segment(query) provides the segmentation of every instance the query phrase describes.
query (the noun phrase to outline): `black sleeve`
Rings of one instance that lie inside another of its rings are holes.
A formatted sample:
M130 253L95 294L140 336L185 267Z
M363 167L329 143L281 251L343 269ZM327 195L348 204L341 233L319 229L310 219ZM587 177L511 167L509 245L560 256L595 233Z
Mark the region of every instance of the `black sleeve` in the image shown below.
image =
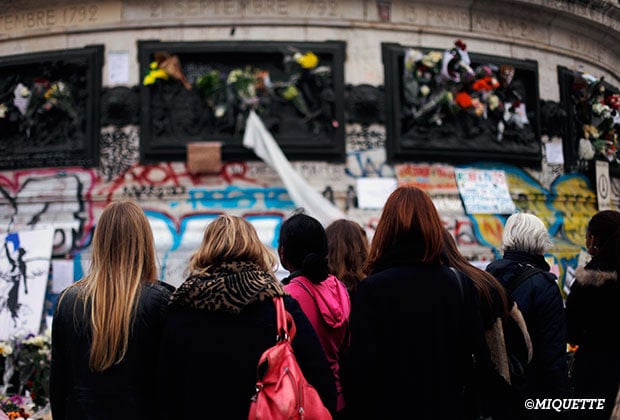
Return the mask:
M51 358L49 391L51 410L54 418L62 419L66 418L67 403L69 387L68 382L68 366L66 358L67 354L65 333L64 329L71 325L72 319L64 320L61 305L65 306L70 304L63 299L65 292L57 299L60 304L56 307L53 318L52 325Z
M292 316L296 325L296 334L292 342L292 346L297 360L307 380L318 392L324 404L332 414L336 414L337 392L336 387L331 369L320 342L312 326L296 300L289 296L285 296L284 300L286 309Z
M539 293L535 293L532 308L535 314L531 318L533 322L527 325L532 339L535 354L537 375L536 382L538 390L553 396L565 395L568 390L568 375L566 351L566 323L562 298L557 284L545 273L536 278L537 287L540 287ZM541 395L542 398L548 395Z
M358 285L353 301L350 322L350 341L346 359L341 366L341 376L342 386L348 410L356 417L363 416L365 410L371 402L375 400L372 389L365 385L369 383L378 383L378 361L376 340L378 324L376 305L376 294L369 282L363 282Z
M583 322L584 314L582 313L583 301L583 288L576 280L571 289L566 301L566 315L567 337L568 343L575 345L581 344L583 339Z

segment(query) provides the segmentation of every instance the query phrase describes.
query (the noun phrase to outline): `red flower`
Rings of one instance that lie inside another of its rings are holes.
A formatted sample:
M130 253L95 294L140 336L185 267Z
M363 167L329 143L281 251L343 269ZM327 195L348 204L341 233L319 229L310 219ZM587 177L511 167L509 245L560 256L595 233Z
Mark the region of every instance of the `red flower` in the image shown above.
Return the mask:
M499 83L497 79L493 77L487 77L482 78L475 81L472 86L473 90L478 91L484 90L487 91L491 91L499 87Z
M612 109L616 110L620 109L620 94L613 94L604 99L605 104L609 106Z
M471 108L473 105L471 96L468 93L464 92L458 92L455 98L455 101L457 105L464 109Z

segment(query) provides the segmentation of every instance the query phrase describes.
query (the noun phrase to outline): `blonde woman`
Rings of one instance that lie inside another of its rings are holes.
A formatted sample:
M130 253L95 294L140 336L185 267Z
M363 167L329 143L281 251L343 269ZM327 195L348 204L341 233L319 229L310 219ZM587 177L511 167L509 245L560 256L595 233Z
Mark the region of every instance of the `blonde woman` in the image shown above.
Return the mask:
M110 203L104 210L97 224L93 238L90 270L83 279L66 289L61 295L54 314L52 330L52 354L50 388L51 409L54 419L109 419L116 418L151 419L156 417L155 365L165 310L173 288L158 281L153 236L148 220L140 207L130 200Z
M240 419L248 417L251 399L256 392L257 366L261 354L276 343L276 313L272 298L283 295L286 309L293 317L297 329L292 344L297 360L307 379L317 390L325 406L333 413L336 405L336 389L328 362L312 326L295 300L285 292L281 284L273 275L276 258L261 242L253 226L243 218L221 214L206 227L200 247L189 260L188 277L172 296L162 338L159 387L162 391L161 419L211 418L216 419Z

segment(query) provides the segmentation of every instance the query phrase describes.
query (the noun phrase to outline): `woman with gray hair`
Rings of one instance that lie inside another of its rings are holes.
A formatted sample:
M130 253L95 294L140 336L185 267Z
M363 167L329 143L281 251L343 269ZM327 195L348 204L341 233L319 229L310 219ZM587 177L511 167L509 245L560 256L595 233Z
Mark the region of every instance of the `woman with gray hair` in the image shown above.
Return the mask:
M568 394L568 378L566 352L566 324L563 303L556 276L549 272L550 267L543 256L551 245L547 229L541 219L532 214L518 213L510 216L505 224L502 239L503 258L489 264L486 270L498 279L517 303L524 317L532 341L533 351L533 358L526 373L527 381L526 397L539 398L562 397Z

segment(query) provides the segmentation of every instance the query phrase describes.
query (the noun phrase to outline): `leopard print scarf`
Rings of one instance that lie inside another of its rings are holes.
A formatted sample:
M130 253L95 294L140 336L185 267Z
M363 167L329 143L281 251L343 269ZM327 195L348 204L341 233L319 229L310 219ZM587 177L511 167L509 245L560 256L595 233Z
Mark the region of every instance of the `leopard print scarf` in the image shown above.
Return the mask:
M170 301L171 306L195 309L213 312L220 312L239 313L244 307L253 302L267 300L277 296L282 296L286 294L279 281L271 274L260 269L257 265L247 262L231 262L212 267L207 274L203 275L190 276L174 293Z

